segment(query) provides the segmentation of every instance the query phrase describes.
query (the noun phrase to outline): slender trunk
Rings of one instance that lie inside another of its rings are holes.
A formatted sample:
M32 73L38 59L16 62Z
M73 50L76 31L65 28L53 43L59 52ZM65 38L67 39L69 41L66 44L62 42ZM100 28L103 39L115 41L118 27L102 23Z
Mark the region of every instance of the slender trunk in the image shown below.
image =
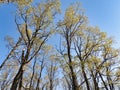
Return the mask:
M39 90L40 79L41 77L42 71L41 69L39 77L37 81L37 83L36 90Z
M104 85L106 90L109 90L106 84L103 79L102 75L101 75L99 71L99 75Z
M69 81L68 81L66 76L64 75L66 81L68 86L68 90L70 90L71 87Z
M21 90L22 84L22 80L21 82L23 75L23 68L26 64L25 63L27 59L26 57L25 59L24 53L24 49L22 52L21 61L21 65L15 77L14 78L12 85L10 90L17 90L17 86L19 90ZM28 53L25 55L28 56L30 54ZM18 86L19 83L19 88Z
M19 86L18 90L22 90L22 86L23 74L23 69L21 72L20 82L19 80Z
M42 87L42 90L46 90L44 89L46 84L45 83Z
M82 71L84 78L87 88L87 90L90 90L89 84L86 73L85 73L84 69L84 65L82 65ZM82 62L82 64L83 64L83 63Z
M33 69L32 76L30 82L29 90L31 90L33 77L34 77L35 70L35 66L37 59L35 57L34 66L33 64Z
M72 65L71 53L70 48L70 42L68 38L68 35L66 39L67 43L67 52L69 60L69 67L71 72L72 82L72 90L79 90L78 87L78 85L75 73L74 72Z
M107 77L109 88L111 90L115 90L114 86L111 79L109 75Z
M42 74L43 67L44 59L44 57L41 64L41 69L39 75L37 82L36 90L39 90L39 85Z
M108 71L109 73L109 69L110 68L106 67L107 80L108 81L109 89L111 90L115 90L114 86L112 82L112 80L109 74L107 74Z
M49 75L50 79L50 90L53 90L53 79L54 75L53 72L54 74L53 69L53 64L52 62L50 69L50 77Z
M93 71L91 71L92 77L94 84L94 88L95 90L99 90L99 87L97 82L96 79L95 74L94 76Z
M94 82L95 90L99 90L99 87L97 81L96 83L96 79L97 78L93 77Z
M51 78L50 83L50 90L53 90L53 82Z
M20 80L21 78L22 80L23 73L23 69L24 65L21 65L19 69L17 74L16 75L14 79L10 90L17 90L18 84L20 83L20 87L21 85L22 84ZM21 90L21 87L20 88L19 86L19 90Z

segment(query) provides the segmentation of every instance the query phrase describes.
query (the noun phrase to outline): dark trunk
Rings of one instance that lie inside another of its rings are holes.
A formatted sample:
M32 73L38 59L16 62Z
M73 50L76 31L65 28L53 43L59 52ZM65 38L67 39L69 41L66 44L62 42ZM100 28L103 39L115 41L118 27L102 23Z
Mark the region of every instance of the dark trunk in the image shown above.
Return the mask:
M92 77L94 84L94 88L95 90L99 90L99 88L98 84L96 80L96 76L98 75L94 75L93 72L94 71L91 71Z
M70 64L72 64L71 53L70 48L71 50L70 46L70 42L71 42L68 37L68 35L66 39L67 43L67 51L69 62L69 67L71 72L72 82L72 90L79 90L78 87L78 85L75 73L74 74L73 66Z
M53 82L51 78L50 83L50 90L53 90Z
M21 72L20 82L19 80L19 86L18 90L22 90L22 85L23 73L23 69Z
M81 66L82 66L82 71L84 79L86 84L87 90L90 90L89 84L86 73L85 72L83 62Z
M24 50L22 51L21 60L21 65L18 71L18 72L14 78L12 85L10 90L17 90L17 86L19 90L21 90L22 86L22 82L23 72L23 68L25 65L25 61L26 63L27 58L25 58L24 54ZM29 53L27 53L26 55L27 57ZM19 88L18 86L19 84Z
M104 85L106 90L109 90L104 80L103 79L102 75L99 73L99 75Z
M21 87L20 86L22 86L22 81L19 81L22 79L23 73L23 69L24 65L21 65L19 69L17 74L16 75L14 79L10 90L17 90L18 85L20 82L19 88L19 90L21 90Z
M33 68L32 71L33 69L32 76L30 82L29 90L31 90L33 79L35 71L35 65L37 60L35 56L34 66L33 64Z
M41 68L37 82L36 90L39 90L40 78L41 80L42 73L44 66L43 68L44 62L44 57L41 63Z
M109 85L109 89L111 90L115 90L114 86L111 79L109 75L108 74L107 79L109 84L107 85Z

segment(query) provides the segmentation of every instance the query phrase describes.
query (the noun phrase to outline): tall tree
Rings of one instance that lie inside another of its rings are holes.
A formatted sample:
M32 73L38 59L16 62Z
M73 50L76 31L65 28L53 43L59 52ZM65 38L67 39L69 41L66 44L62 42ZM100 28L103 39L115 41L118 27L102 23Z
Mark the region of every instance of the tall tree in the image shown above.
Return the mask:
M72 50L71 52L73 40L74 36L77 31L81 26L82 25L86 23L87 21L85 20L87 20L83 13L82 9L81 11L82 7L81 9L80 4L74 4L76 5L72 5L67 8L64 16L64 20L59 22L58 25L59 26L61 30L61 34L65 40L66 45L65 50L66 48L66 52L68 59L67 64L69 68L70 72L70 74L72 85L72 90L79 90L78 87L79 89L78 84L77 77L74 70L74 66L71 64L73 63L72 58Z
M52 32L51 31L48 27L50 26L54 17L59 11L60 2L55 0L53 0L49 1L49 0L45 2L41 2L35 6L36 5L32 5L32 0L27 1L25 0L18 1L16 0L15 3L17 6L17 11L16 15L15 22L17 26L17 28L20 34L20 37L22 40L21 44L19 48L22 48L22 50L20 50L21 54L19 59L20 65L19 69L13 80L13 82L10 90L16 90L18 88L20 90L21 90L22 86L22 80L24 72L25 72L24 67L27 64L32 60L41 49L41 48L48 38ZM14 50L13 48L12 52Z

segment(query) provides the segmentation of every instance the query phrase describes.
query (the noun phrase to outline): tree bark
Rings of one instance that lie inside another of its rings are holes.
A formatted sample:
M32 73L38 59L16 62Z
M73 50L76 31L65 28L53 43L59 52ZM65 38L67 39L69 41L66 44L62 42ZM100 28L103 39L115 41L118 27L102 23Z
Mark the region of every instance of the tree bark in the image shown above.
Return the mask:
M70 44L71 40L72 39L68 39L71 38L67 35L66 34L67 47L67 51L69 62L69 66L71 74L72 80L72 90L79 90L78 87L78 85L75 73L74 72L72 64L71 66L72 62L71 56L71 52L70 48L71 50L70 46L71 42Z
M102 75L101 75L99 71L99 75L104 85L106 90L109 90L104 80L103 79Z
M87 90L90 90L89 84L86 73L85 72L83 63L81 64L82 68L82 71L84 78L87 88Z
M99 90L99 88L98 84L96 80L96 75L94 75L92 69L91 71L92 77L94 84L94 88L95 90Z
M17 90L18 85L20 82L21 77L22 79L23 73L23 69L24 65L21 65L19 69L17 74L16 75L14 79L10 90ZM19 86L19 90L22 90L20 88Z

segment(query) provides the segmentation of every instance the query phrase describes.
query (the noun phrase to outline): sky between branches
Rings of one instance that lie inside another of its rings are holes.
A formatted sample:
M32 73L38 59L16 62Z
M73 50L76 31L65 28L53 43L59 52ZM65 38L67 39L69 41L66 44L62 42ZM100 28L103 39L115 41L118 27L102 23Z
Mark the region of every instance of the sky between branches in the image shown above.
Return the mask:
M107 32L108 36L112 36L114 38L115 42L115 47L119 47L120 45L120 4L120 0L60 0L61 2L61 8L63 12L64 12L67 6L73 3L80 2L81 2L82 6L85 10L85 13L89 20L90 24L90 25L94 26L98 26L101 30ZM18 37L18 32L17 32L14 20L14 16L13 13L15 10L14 6L12 4L9 4L5 5L0 5L0 65L3 59L4 61L4 59L8 52L8 50L5 45L6 45L6 42L4 41L4 37L8 35L9 35L15 38ZM56 40L56 37L51 37L53 38L48 41L54 43L55 41L54 46L56 44L55 40Z

